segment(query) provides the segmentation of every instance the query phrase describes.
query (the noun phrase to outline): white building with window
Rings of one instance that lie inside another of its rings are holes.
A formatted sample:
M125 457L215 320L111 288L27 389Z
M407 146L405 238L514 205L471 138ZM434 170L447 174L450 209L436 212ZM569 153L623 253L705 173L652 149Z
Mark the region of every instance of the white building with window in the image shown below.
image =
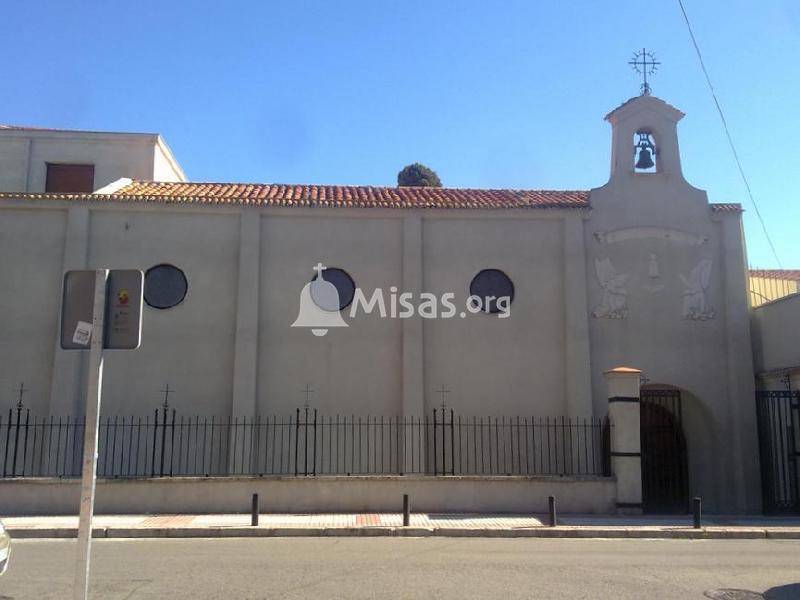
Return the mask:
M443 403L462 417L603 418L609 407L604 372L621 364L643 371L643 389L673 390L680 406L664 409L676 439L651 443L676 454L681 498L701 494L708 510L722 512L757 511L761 503L746 260L739 205L709 203L706 193L683 179L676 130L683 113L656 97L645 95L629 100L605 116L612 128L612 162L608 183L585 191L448 189L188 182L160 136L0 129L0 281L0 409L15 405L14 389L25 382L24 405L39 415L79 415L86 357L59 347L59 309L63 273L70 269L137 268L147 272L142 347L136 351L107 353L103 415L152 415L170 385L169 404L179 415L260 418L292 414L307 401L323 415L426 416ZM318 262L327 268L322 277L338 289L339 310L328 309L328 327L300 327L301 290L313 279ZM380 288L389 313L404 293L416 307L424 293L450 297L454 316L440 302L436 317L365 314L357 293L370 300ZM481 306L490 310L470 312L467 300L472 295L499 297ZM60 174L58 165L83 166ZM329 329L318 336L309 329Z

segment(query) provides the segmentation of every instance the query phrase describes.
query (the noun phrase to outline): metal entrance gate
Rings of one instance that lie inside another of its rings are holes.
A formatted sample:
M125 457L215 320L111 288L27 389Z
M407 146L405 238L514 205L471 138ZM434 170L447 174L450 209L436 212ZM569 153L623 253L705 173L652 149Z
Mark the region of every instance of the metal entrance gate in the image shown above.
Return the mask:
M641 437L643 509L648 513L686 513L689 509L687 453L685 439L682 428L682 417L681 394L679 390L667 389L643 389L641 393L641 411L640 415Z
M800 491L797 486L800 479L800 391L757 391L756 399L762 482L762 494L765 513L800 513Z

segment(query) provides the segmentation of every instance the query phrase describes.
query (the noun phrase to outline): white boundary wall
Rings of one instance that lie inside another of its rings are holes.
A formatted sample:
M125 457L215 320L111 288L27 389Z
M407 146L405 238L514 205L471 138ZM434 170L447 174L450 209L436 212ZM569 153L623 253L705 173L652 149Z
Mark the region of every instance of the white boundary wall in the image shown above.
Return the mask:
M95 509L96 514L167 514L245 513L250 511L252 493L259 493L261 513L336 512L402 512L402 494L409 494L413 512L460 512L547 513L549 495L556 496L559 513L616 513L616 479L612 477L531 477L519 476L473 477L386 476L340 477L319 476L315 477L289 477L153 478L129 480L98 479ZM29 515L77 515L81 481L74 479L18 479L0 481L0 516Z

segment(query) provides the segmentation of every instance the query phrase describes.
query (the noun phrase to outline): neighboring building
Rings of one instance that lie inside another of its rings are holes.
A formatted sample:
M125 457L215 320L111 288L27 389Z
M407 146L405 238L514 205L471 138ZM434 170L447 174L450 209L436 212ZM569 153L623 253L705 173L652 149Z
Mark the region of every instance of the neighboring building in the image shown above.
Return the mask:
M185 175L163 139L157 134L94 132L37 128L0 125L0 192L52 193L93 192L121 178L161 181L185 181Z
M752 315L752 327L754 334L754 358L759 387L766 390L793 389L800 389L800 292L800 270L776 269L777 270L750 269L750 286L752 302L754 309Z
M764 510L773 513L800 513L800 464L798 460L800 444L800 357L800 296L798 292L799 270L750 270L750 288L754 307L751 314L751 327L754 352L754 366L757 384L757 415L760 438L760 452Z
M675 478L688 469L689 486L681 494L701 495L708 510L719 512L758 511L761 505L747 275L740 206L708 203L706 193L689 185L682 176L677 134L682 112L652 95L628 100L605 117L612 126L612 157L609 183L589 191L491 190L259 184L187 183L159 137L5 130L0 136L0 247L0 279L6 284L0 296L0 386L6 394L23 380L28 391L24 401L38 414L66 415L80 412L86 357L58 348L61 278L65 270L107 267L149 270L142 348L134 352L109 352L106 361L104 415L152 415L166 383L176 392L168 400L180 415L260 417L291 414L308 399L301 392L307 384L315 390L309 402L325 414L426 416L443 401L436 388L447 386L446 404L460 416L603 417L609 406L604 371L622 365L643 370L647 389L670 390L679 398L678 408L665 409L682 455L674 462ZM341 299L358 287L370 298L373 291L452 293L459 311L474 289L511 297L510 315L473 314L461 319L381 318L342 310L324 337L295 326L301 293L320 261L330 269ZM94 164L93 190L122 177L132 178L95 193L44 193L47 163ZM113 165L102 162L114 147ZM340 317L349 327L332 328Z
M800 270L777 269L773 270L761 269L750 269L749 274L752 307L758 307L765 303L800 292Z

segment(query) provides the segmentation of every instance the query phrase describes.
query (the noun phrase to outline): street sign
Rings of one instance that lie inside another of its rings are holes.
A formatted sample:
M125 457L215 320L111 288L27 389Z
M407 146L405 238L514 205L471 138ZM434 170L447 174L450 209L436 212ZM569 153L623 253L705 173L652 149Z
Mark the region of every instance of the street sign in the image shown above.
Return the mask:
M106 323L104 348L109 349L135 349L139 347L141 338L143 291L143 273L139 270L111 270L109 274L106 301Z
M61 348L89 350L87 387L84 426L84 442L76 566L73 593L74 600L88 600L92 527L96 486L96 471L104 353L105 349L135 349L139 347L141 338L143 292L143 273L139 270L96 270L68 271L64 277L61 323Z
M139 347L141 339L143 292L143 273L139 270L109 270L106 288L104 349L135 349ZM67 271L64 277L61 328L61 348L67 349L89 350L93 332L93 305L95 290L95 271L91 270Z
M93 305L95 285L95 270L81 270L79 271L69 271L64 275L61 322L61 348L89 350L92 332L93 314Z

